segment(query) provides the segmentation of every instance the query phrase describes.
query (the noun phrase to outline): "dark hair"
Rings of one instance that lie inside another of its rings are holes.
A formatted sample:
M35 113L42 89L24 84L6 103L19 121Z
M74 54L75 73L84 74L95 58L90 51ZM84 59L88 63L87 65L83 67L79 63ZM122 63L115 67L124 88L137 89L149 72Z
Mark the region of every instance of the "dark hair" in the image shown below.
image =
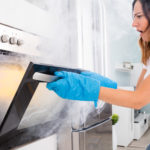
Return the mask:
M136 2L139 1L141 3L144 14L147 19L149 23L150 26L150 0L134 0L132 4L132 10L133 10Z
M141 37L139 40L139 44L141 48L142 54L142 59L141 59L144 64L147 65L147 61L150 57L150 41L148 42L143 41L143 40ZM132 4L132 10L134 10L135 3L138 1L141 3L144 14L147 19L149 24L147 28L147 30L150 26L150 0L134 0Z

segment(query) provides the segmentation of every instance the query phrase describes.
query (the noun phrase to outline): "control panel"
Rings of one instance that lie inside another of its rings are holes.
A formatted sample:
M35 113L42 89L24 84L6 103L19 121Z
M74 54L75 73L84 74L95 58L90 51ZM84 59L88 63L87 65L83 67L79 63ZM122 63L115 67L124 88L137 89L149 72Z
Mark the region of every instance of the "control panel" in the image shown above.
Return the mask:
M0 48L1 50L13 52L18 53L29 55L32 55L39 56L40 54L37 48L40 43L40 37L36 35L20 30L6 25L0 24Z

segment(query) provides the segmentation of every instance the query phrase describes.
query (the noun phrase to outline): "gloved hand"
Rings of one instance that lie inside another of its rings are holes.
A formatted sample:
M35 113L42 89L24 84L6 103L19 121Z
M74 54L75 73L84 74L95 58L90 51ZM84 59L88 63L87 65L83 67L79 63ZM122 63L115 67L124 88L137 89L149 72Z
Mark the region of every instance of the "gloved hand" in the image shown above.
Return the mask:
M110 88L117 89L117 83L114 81L113 81L108 78L96 73L92 72L82 72L81 74L87 77L89 77L97 80L100 81L102 87L106 87Z
M59 80L53 82L47 83L47 87L49 90L53 90L56 94L65 99L77 100L86 101L93 101L95 105L96 108L98 99L99 95L100 89L101 84L100 81L96 80L92 78L87 77L76 73L62 71L60 72L55 72L55 75L59 77L61 79L57 79Z

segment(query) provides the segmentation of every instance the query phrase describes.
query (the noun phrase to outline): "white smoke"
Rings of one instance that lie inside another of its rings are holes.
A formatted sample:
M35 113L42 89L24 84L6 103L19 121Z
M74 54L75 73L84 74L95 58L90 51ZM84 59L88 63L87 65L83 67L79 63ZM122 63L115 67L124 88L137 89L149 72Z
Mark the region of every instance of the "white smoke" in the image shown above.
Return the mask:
M44 39L39 47L39 50L41 54L41 57L44 57L43 61L44 61L51 64L59 65L72 66L76 66L77 56L77 28L75 6L73 6L74 0L69 1L67 0L46 0L42 1L36 0L28 0L28 2L30 2L35 5L45 10L49 17L50 18L47 18L50 23L50 25L47 34L49 34L44 36L49 38L45 39ZM41 26L41 30L46 30L42 28Z
M77 25L76 1L72 0L71 1L65 0L46 0L42 1L38 0L26 0L46 11L49 15L49 19L51 23L48 33L51 33L46 40L44 37L41 45L37 48L40 50L41 54L40 62L50 63L51 64L56 65L66 66L71 68L77 65L78 58L77 57ZM63 100L57 96L52 92L48 91L45 87L46 85L42 83L39 86L34 96L31 101L29 108L28 108L24 117L21 123L20 128L28 127L34 125L38 124L40 122L44 123L50 120L57 120L57 125L50 129L49 133L56 129L58 125L61 126L60 131L67 127L73 125L77 129L79 124L84 124L88 115L94 108L94 104L91 102L84 102ZM103 102L100 102L100 108L102 108L104 104ZM41 129L41 131L41 136L43 133ZM64 114L59 114L62 112Z
M44 62L49 63L55 65L67 66L71 68L74 66L77 66L77 36L76 13L74 4L74 0L70 1L66 0L65 1L59 0L44 0L45 4L41 7L50 14L48 19L51 21L51 25L49 28L50 31L47 33L51 33L48 39L43 38L44 40L38 48L41 53L41 58L35 61L42 63ZM73 122L76 129L79 124L84 124L88 115L94 108L94 104L91 102L80 102L78 101L74 102L62 99L55 95L54 92L51 92L46 89L46 84L41 83L38 88L32 99L30 104L20 124L19 129L25 128L39 124L45 123L48 121L58 120L57 121L54 126L49 130L47 134L51 133L59 127L59 132L60 132L67 127L71 127ZM35 4L37 1L37 4L40 8L40 1L33 0L31 2ZM46 134L41 129L39 132L41 135ZM102 108L104 103L100 101L100 107ZM28 62L30 60L24 57L24 61ZM65 110L62 109L65 108ZM41 29L42 31L42 26Z

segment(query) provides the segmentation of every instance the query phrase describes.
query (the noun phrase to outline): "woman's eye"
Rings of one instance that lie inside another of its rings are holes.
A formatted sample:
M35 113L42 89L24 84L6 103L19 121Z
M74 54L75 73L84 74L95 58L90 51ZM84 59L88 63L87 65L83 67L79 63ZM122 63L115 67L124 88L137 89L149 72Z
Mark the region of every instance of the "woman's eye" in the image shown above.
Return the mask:
M138 14L137 18L141 18L143 16L139 15Z
M143 15L137 15L137 19L138 17L139 19L143 17Z

